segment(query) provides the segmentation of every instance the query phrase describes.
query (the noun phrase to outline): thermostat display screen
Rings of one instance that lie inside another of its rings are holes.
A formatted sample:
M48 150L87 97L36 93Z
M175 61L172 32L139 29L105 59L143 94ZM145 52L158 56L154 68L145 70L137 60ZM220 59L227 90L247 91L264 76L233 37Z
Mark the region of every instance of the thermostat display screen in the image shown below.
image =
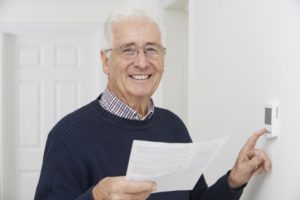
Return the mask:
M265 108L265 124L270 125L271 125L272 112L272 108Z

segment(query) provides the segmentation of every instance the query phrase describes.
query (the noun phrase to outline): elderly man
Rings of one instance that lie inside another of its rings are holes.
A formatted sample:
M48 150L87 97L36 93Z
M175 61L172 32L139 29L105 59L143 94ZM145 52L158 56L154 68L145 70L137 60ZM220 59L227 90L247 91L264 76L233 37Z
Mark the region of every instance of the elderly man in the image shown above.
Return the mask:
M270 170L270 162L262 151L255 149L255 144L259 137L265 133L264 129L256 132L249 139L241 151L234 166L212 186L208 187L203 176L200 177L196 185L192 191L175 191L151 194L155 189L155 182L142 182L127 181L124 176L126 171L133 139L153 141L190 143L191 139L186 128L181 120L174 114L167 110L155 107L151 98L160 83L164 69L164 59L166 51L163 45L159 23L152 17L141 10L131 9L124 9L114 12L107 20L105 26L105 46L101 52L104 73L108 76L108 85L104 92L95 100L63 118L51 131L48 137L41 174L36 193L35 199L42 200L74 199L81 200L91 199L98 200L142 200L146 199L153 200L210 200L214 199L231 200L239 199L246 184L254 174Z

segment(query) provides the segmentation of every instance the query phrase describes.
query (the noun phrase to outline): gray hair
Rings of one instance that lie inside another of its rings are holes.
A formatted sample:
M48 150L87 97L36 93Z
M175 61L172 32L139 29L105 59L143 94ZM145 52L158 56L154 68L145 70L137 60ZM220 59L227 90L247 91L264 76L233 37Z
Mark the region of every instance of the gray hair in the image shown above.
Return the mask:
M158 27L161 35L162 45L165 45L164 39L164 33L162 25L160 19L149 13L144 10L136 8L123 8L115 11L110 14L106 19L104 26L104 35L102 45L102 49L107 49L112 48L113 37L112 30L113 26L118 23L124 21L135 19L141 19L145 18L156 24Z

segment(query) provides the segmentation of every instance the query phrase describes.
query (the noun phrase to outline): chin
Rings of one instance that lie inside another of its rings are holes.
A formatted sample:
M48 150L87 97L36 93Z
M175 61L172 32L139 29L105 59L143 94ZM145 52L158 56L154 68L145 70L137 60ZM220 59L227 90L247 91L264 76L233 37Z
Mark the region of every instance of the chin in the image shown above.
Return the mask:
M142 93L144 94L137 93L139 94L135 93L137 94L133 94L133 96L134 96L141 99L148 98L150 99L151 95L149 94Z
M139 91L134 91L130 93L132 94L131 95L138 98L149 98L153 95L150 95L153 93L143 91L137 92Z
M141 88L134 87L130 89L129 92L132 95L140 98L151 97L153 93L153 90L152 89L144 88L146 87Z

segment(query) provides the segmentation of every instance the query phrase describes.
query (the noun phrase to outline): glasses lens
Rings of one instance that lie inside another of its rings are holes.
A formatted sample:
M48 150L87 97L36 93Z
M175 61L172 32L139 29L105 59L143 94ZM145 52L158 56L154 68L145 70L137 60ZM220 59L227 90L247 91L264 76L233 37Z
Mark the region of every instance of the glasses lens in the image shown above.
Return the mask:
M124 57L125 58L129 58L136 57L138 49L136 45L131 45L129 46L122 46L119 48L119 52L120 56Z
M129 45L120 46L117 50L120 56L127 59L131 59L135 58L138 54L139 53L139 49L142 48L147 58L152 59L157 59L162 58L165 52L165 48L158 44L148 44L143 47L139 47L135 44L131 44Z
M163 54L164 48L161 46L157 44L150 44L152 45L147 45L144 47L144 51L148 57L153 58L160 58Z

